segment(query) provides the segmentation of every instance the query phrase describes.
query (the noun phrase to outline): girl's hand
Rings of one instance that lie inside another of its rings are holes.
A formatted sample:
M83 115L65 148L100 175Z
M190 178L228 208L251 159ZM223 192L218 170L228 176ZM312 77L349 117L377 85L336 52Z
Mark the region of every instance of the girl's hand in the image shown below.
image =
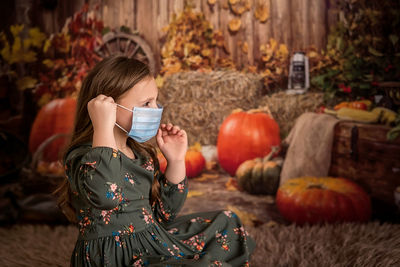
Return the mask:
M94 131L104 131L108 132L113 130L116 119L116 104L113 98L101 94L89 101L87 106L89 115L93 125Z
M161 124L160 129L159 129L156 137L157 143L161 151L166 158L168 162L179 161L184 161L187 149L188 143L187 139L187 135L185 131L180 129L178 126L174 126L170 123L166 124Z

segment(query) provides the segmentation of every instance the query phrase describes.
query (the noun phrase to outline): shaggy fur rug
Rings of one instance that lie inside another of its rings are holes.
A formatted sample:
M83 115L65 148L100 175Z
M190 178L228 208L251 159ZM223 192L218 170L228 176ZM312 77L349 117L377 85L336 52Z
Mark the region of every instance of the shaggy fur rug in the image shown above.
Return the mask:
M293 225L286 226L277 224L264 224L256 228L247 226L247 230L257 243L257 247L251 259L251 266L261 267L268 266L389 266L400 266L400 225L374 222L364 224L347 224L312 226L306 226L300 227ZM78 232L76 227L72 226L26 225L21 224L10 227L0 227L0 266L69 266L69 260Z

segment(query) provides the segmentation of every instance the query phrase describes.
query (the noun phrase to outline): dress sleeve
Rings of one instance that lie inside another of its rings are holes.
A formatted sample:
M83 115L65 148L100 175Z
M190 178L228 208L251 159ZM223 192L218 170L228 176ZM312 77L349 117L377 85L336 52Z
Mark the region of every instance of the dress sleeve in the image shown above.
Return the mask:
M177 184L173 184L166 179L165 175L160 172L158 167L156 167L158 174L156 176L159 181L160 185L160 200L157 200L153 205L153 211L158 222L165 223L171 222L177 215L183 206L187 196L188 190L188 181L186 175L184 180Z
M118 206L123 199L123 194L119 185L122 161L121 163L121 154L115 149L108 147L97 147L93 148L89 147L84 150L72 151L68 154L65 160L66 170L66 174L71 184L71 187L90 205L98 209L106 210L110 210Z

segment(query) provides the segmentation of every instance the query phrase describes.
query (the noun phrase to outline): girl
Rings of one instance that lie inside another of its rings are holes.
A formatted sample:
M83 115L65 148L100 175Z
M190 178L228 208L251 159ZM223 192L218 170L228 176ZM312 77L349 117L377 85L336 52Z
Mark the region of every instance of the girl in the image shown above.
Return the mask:
M171 124L160 124L162 109L156 102L158 92L155 81L146 65L139 61L121 56L115 56L105 59L97 64L84 81L78 97L76 118L71 142L64 157L64 161L67 179L58 191L60 195L60 204L69 219L78 223L79 235L71 259L71 266L248 266L250 256L255 247L255 242L244 229L238 216L229 210L198 213L176 217L184 203L188 192L184 158L187 148L187 136L185 131ZM165 175L160 173L155 149L144 142L155 136L158 145L168 162Z

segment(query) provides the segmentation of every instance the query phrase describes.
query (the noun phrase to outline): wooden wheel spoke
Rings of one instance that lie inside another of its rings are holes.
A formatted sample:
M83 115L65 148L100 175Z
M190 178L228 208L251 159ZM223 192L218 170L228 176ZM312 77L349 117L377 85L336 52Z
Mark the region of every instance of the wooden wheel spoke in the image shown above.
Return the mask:
M155 62L153 53L151 49L144 39L137 35L122 33L124 32L110 32L103 36L103 45L99 47L96 51L98 55L104 58L115 54L124 55L130 58L135 58L139 60L148 64L153 73L155 69Z

